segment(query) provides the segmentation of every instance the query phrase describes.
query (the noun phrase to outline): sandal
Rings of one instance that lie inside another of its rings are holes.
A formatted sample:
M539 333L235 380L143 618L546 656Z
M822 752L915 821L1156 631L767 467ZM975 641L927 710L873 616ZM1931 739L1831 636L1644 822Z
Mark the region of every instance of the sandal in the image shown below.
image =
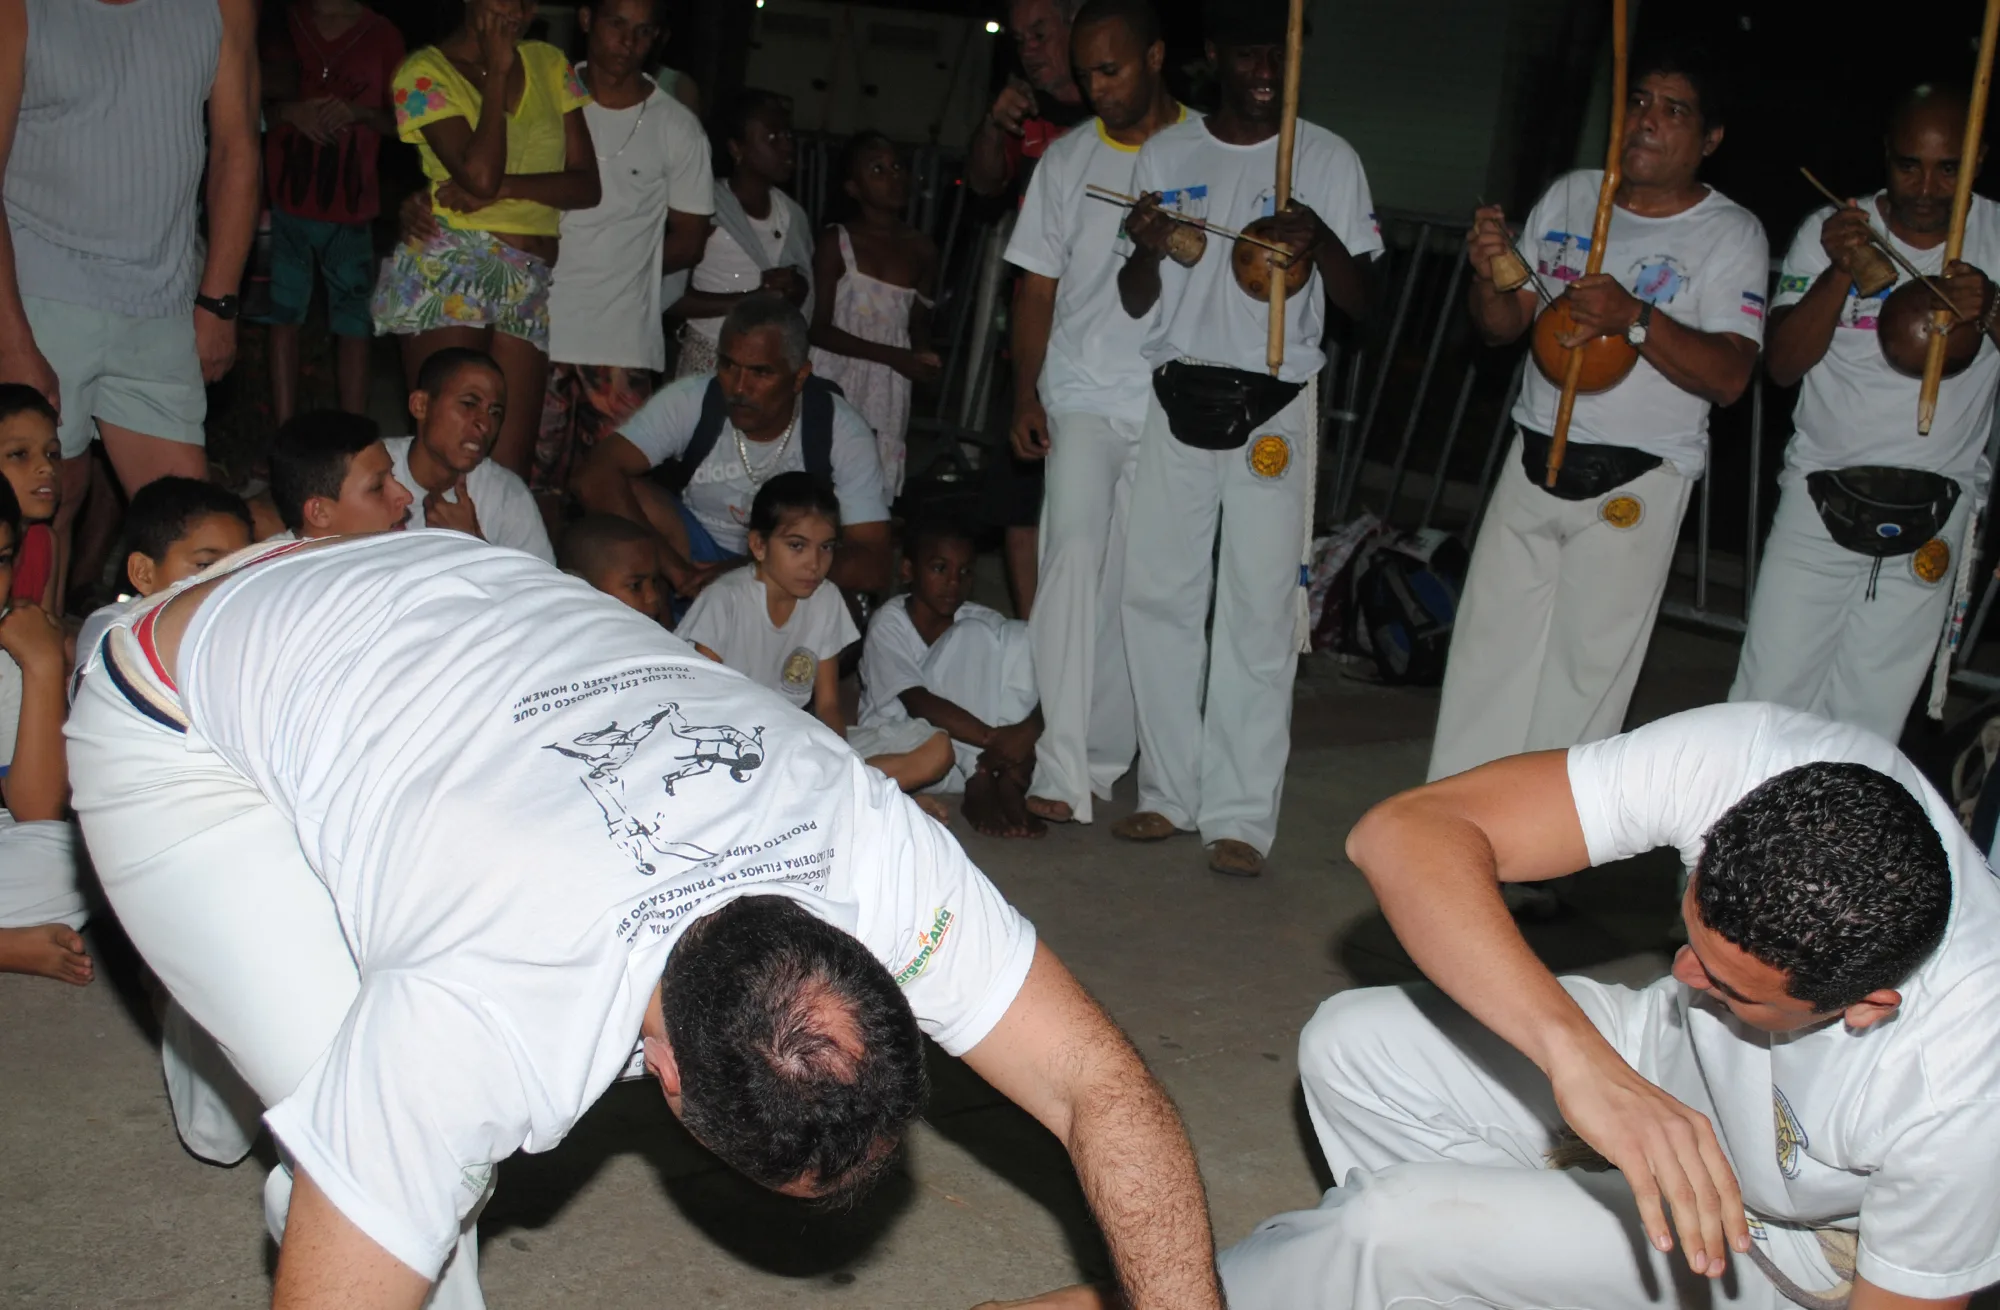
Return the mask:
M1209 844L1207 848L1209 867L1212 871L1232 877L1248 878L1262 875L1266 858L1248 844L1234 839L1221 839Z
M1187 834L1189 830L1179 828L1163 815L1149 811L1138 811L1115 823L1111 829L1112 835L1118 839L1137 842L1157 842L1173 837Z

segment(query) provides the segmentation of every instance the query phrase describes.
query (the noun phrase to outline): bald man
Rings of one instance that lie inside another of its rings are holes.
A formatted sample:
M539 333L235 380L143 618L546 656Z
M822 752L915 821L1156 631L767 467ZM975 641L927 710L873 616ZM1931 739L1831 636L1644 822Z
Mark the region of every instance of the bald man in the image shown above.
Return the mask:
M1802 384L1781 480L1781 495L1750 609L1748 629L1730 699L1781 703L1897 738L1938 647L1989 472L1984 453L2000 376L2000 351L1985 340L1969 368L1943 382L1929 435L1917 434L1919 380L1891 369L1876 340L1876 322L1893 287L1864 298L1853 283L1854 257L1873 237L1890 241L1913 265L1941 281L1958 310L1992 337L1995 286L1982 270L2000 262L2000 204L1974 195L1960 261L1945 267L1944 246L1962 154L1966 101L1958 89L1925 85L1902 97L1884 134L1886 187L1862 202L1821 209L1805 220L1784 261L1768 338L1766 372L1778 385Z

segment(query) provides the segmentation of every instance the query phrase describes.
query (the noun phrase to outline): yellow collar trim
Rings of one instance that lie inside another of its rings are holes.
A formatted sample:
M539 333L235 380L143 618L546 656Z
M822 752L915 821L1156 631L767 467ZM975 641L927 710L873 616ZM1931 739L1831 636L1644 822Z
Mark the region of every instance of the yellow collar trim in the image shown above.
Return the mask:
M1125 153L1137 153L1141 147L1137 145L1127 145L1109 136L1100 116L1092 119L1096 131L1102 143L1115 150ZM1187 121L1188 111L1184 104L1177 104L1179 114L1174 125Z

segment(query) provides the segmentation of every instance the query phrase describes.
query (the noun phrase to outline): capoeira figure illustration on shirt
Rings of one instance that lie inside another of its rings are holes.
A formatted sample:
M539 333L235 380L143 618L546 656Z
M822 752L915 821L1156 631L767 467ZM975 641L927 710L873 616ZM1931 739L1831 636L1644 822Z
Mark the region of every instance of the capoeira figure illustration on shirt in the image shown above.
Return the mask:
M656 811L650 820L632 814L626 804L627 786L621 769L632 760L658 724L677 712L677 706L671 704L628 729L621 729L615 724L576 736L571 746L552 744L546 748L590 764L581 782L602 810L609 834L629 853L642 872L650 875L657 870L648 853L670 855L693 863L715 859L715 853L694 844L660 837L666 816L664 810ZM670 795L673 776L685 776L686 772L667 776L665 791Z

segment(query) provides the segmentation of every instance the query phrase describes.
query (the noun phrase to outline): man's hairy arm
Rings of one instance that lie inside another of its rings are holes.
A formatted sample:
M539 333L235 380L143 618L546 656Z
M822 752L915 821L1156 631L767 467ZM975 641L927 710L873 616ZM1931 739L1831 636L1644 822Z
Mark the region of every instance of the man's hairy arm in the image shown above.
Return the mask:
M1055 1134L1070 1154L1132 1310L1218 1310L1223 1303L1214 1267L1213 1236L1194 1154L1177 1111L1124 1036L1046 946L1038 943L1034 962L1021 991L993 1031L964 1058L975 1071Z
M42 392L52 405L60 405L59 380L36 345L19 292L11 230L0 215L0 381L25 383ZM0 0L0 177L5 175L15 134L24 84L27 19L24 0Z
M1970 1295L1944 1299L1925 1299L1913 1298L1885 1290L1861 1278L1856 1278L1848 1310L1966 1310L1971 1300Z
M284 1237L280 1249L272 1301L273 1310L418 1310L428 1293L431 1280L397 1260L348 1220L302 1171L295 1173Z

